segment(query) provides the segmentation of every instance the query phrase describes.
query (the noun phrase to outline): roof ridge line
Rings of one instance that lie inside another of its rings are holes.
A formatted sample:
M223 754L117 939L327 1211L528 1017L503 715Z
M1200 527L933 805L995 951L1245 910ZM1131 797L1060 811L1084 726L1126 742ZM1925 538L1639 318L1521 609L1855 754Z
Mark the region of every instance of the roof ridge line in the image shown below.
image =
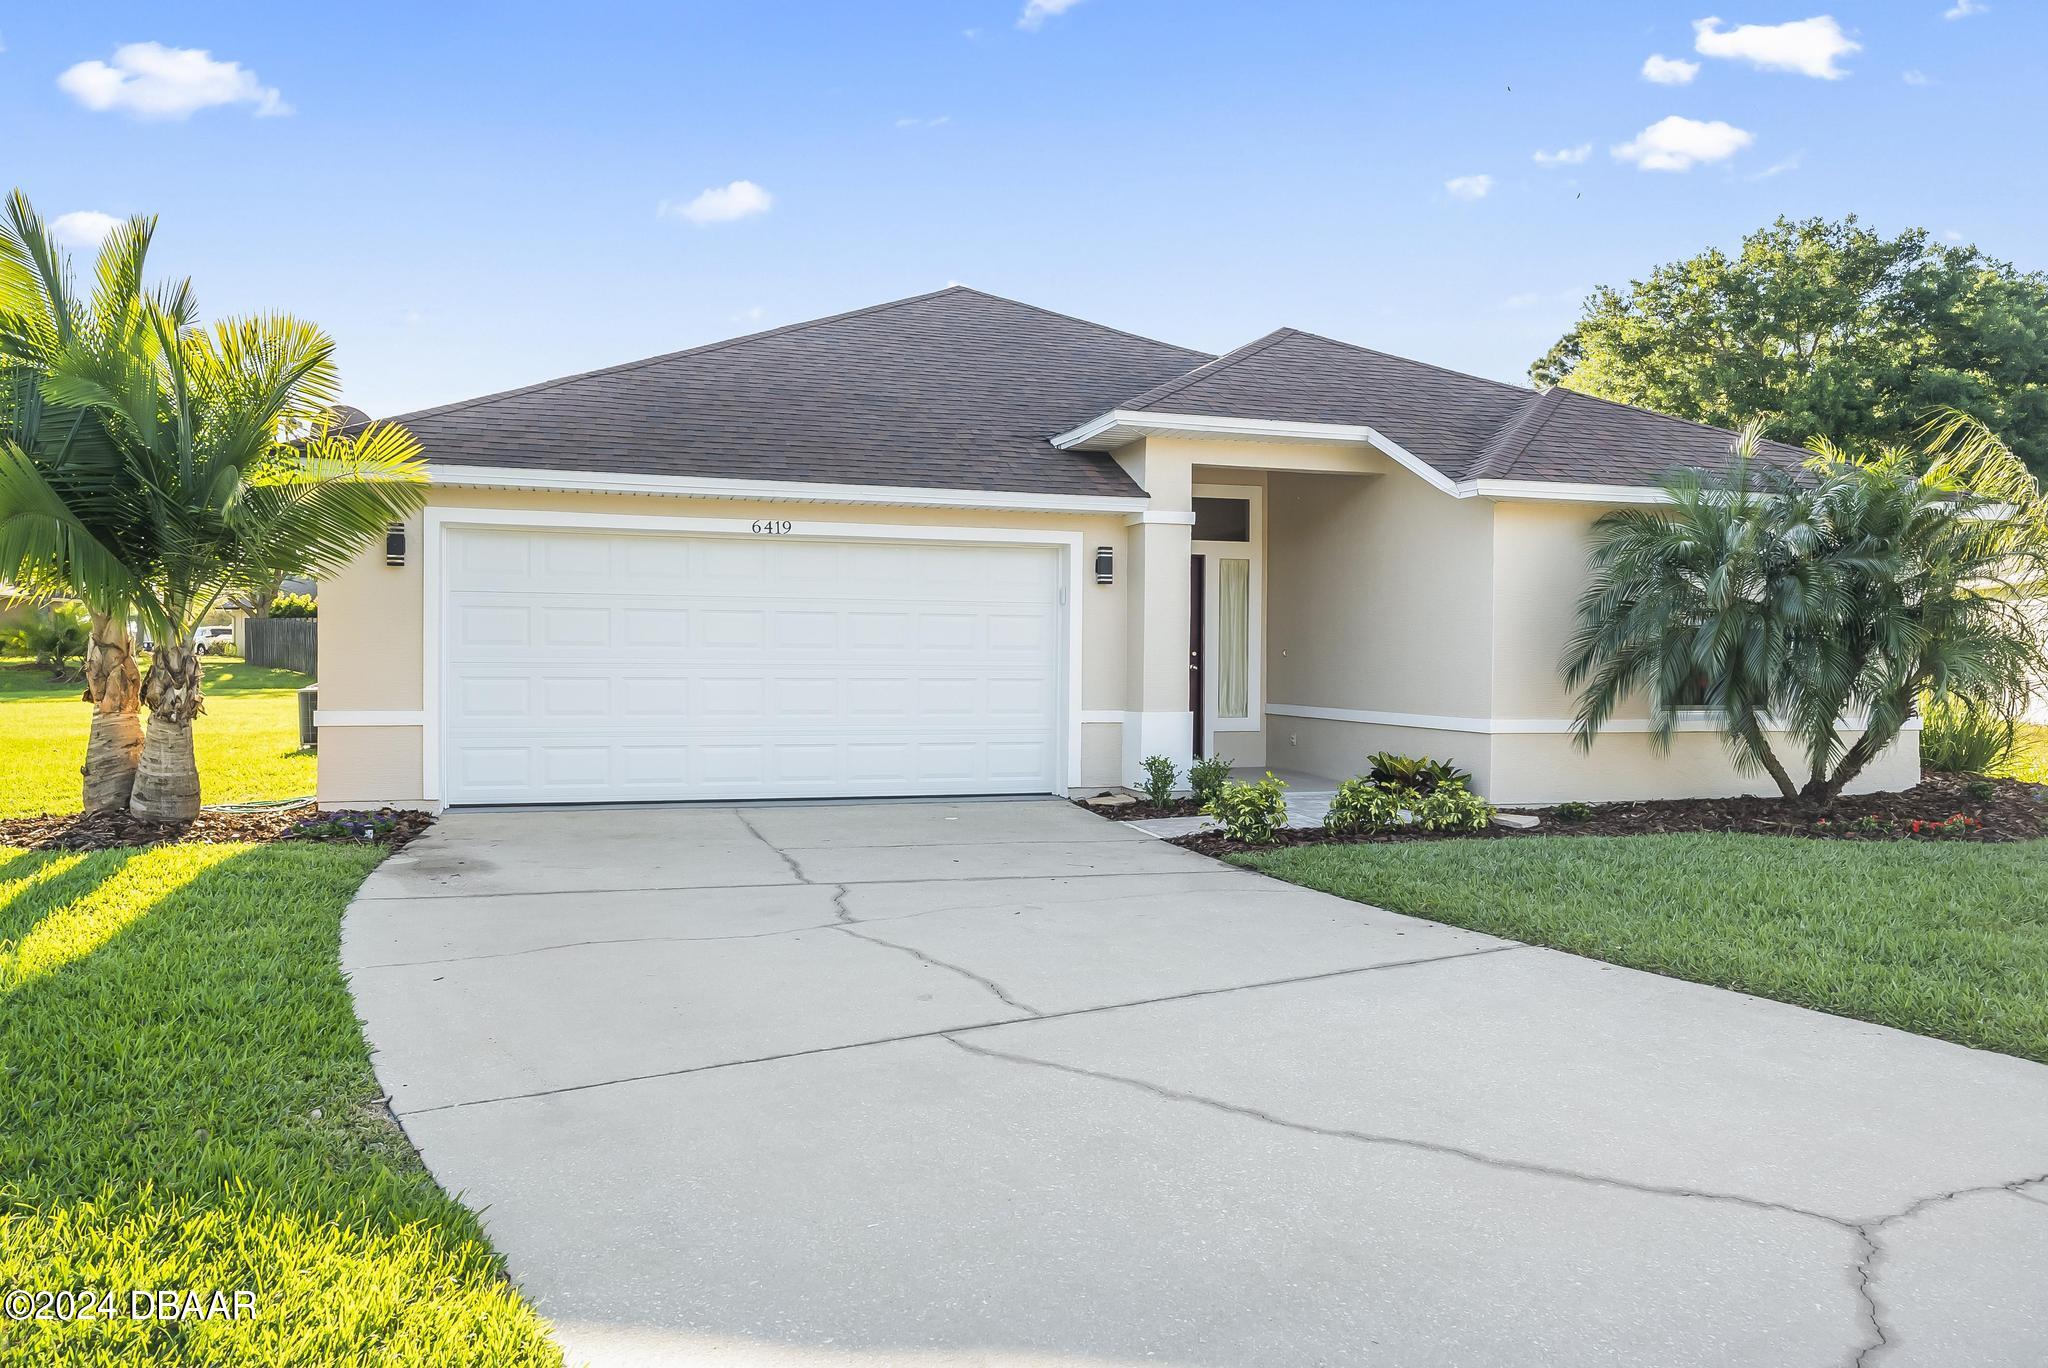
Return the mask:
M1507 473L1518 458L1528 450L1538 436L1562 407L1562 398L1552 400L1557 386L1537 394L1515 420L1502 429L1502 436L1520 425L1525 429L1502 450L1484 457L1465 478L1471 480L1491 478Z
M952 286L701 344L627 362L608 365L427 408L414 410L376 421L396 422L454 412L485 403L545 391L568 383L626 372L688 356L711 353L734 346L871 314L957 292L984 294L965 286Z
M1474 382L1505 390L1527 397L1543 393L1529 386L1502 381L1430 362L1408 357L1326 335L1299 329L1288 329L1301 336L1428 370L1457 379Z
M1110 334L1198 356L1213 357L1210 353L1116 327L1026 301L1013 298L962 284L955 284L933 294L957 292L969 293Z
M1182 375L1131 398L1118 407L1138 408L1167 398L1204 379L1241 362L1275 345L1299 330L1284 326L1228 352L1213 357Z

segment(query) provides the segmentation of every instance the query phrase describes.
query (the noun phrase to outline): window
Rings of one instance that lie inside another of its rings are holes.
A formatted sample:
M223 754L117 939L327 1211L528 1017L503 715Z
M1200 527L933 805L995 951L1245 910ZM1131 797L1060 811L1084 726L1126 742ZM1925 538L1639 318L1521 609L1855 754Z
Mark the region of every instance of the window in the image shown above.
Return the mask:
M1218 497L1194 497L1193 502L1195 521L1192 537L1195 541L1250 542L1250 501L1245 499Z
M1247 559L1225 559L1218 561L1216 713L1220 718L1246 718L1249 708L1251 562Z

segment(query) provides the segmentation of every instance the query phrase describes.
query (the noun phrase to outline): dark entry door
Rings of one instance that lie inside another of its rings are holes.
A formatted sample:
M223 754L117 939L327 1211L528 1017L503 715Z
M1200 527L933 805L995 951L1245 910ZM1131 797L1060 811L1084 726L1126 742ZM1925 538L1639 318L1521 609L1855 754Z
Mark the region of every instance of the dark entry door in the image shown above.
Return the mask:
M1190 596L1189 709L1193 716L1193 734L1191 743L1194 754L1199 758L1205 751L1204 682L1205 556L1193 554L1190 561Z

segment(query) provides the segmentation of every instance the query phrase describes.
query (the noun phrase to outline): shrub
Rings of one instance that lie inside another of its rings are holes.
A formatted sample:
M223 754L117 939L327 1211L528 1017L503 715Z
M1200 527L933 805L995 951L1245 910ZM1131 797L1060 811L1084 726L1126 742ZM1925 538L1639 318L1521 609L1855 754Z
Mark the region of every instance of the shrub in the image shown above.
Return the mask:
M273 619L300 619L317 617L317 600L313 595L288 593L278 595L270 604L268 616Z
M1411 789L1421 793L1428 793L1440 785L1450 783L1469 786L1471 775L1449 763L1424 757L1410 757L1391 752L1379 752L1368 757L1369 777L1384 786Z
M1970 798L1980 802L1989 801L1995 797L1997 792L1996 785L1989 781L1980 779L1973 781L1966 785L1965 791Z
M1228 760L1218 755L1196 759L1187 774L1196 803L1206 805L1220 787L1229 780L1231 766Z
M1229 837L1247 844L1261 845L1270 843L1286 822L1285 783L1268 772L1263 780L1252 782L1223 782L1203 809L1204 813L1217 819Z
M1554 808L1554 814L1563 822L1577 824L1591 819L1594 814L1590 805L1580 801L1569 801Z
M31 656L37 666L50 672L53 678L61 680L78 676L74 662L81 662L89 643L90 633L86 611L73 604L60 604L38 611L7 634L8 646Z
M1483 830L1496 812L1491 804L1473 793L1461 782L1446 781L1439 784L1431 791L1416 798L1409 806L1416 824L1423 831Z
M1983 774L2009 760L2018 741L2017 723L1992 709L1952 700L1938 703L1930 700L1923 703L1920 749L1922 767L1941 772Z
M1170 759L1162 755L1153 755L1145 758L1142 763L1146 778L1142 788L1152 806L1162 808L1169 805L1179 777L1177 769Z
M1381 784L1367 777L1345 780L1339 787L1324 819L1325 828L1334 832L1371 832L1388 830L1400 824L1402 810L1415 796L1412 790L1403 790Z

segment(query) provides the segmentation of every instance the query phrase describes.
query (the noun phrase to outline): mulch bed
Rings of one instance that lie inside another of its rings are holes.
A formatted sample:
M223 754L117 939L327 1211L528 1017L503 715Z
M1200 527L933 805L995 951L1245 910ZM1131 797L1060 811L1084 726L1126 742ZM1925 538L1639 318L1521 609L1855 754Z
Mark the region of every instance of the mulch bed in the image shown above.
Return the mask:
M126 812L87 815L78 813L0 820L0 845L36 850L89 851L170 843L217 844L303 840L357 844L382 844L399 849L424 832L434 821L428 813L401 809L381 809L375 812L319 812L310 802L289 807L251 811L204 810L189 824L158 824L141 821Z
M2041 839L2048 816L2048 786L1974 776L1927 772L1918 786L1901 792L1852 796L1839 800L1831 814L1807 804L1760 797L1596 804L1581 821L1566 821L1553 806L1504 809L1538 815L1542 824L1528 831L1495 826L1476 832L1426 833L1408 830L1365 834L1333 834L1319 827L1284 830L1268 846L1252 847L1212 830L1174 839L1173 843L1211 856L1300 845L1519 838L1549 836L1624 836L1687 833L1744 833L1820 839L1871 841L1921 840L2005 842ZM1946 821L1959 812L1976 824L1957 834L1933 834L1925 826ZM1992 785L1990 798L1974 797L1968 787L1981 782ZM1911 828L1916 820L1924 825L1919 833Z

